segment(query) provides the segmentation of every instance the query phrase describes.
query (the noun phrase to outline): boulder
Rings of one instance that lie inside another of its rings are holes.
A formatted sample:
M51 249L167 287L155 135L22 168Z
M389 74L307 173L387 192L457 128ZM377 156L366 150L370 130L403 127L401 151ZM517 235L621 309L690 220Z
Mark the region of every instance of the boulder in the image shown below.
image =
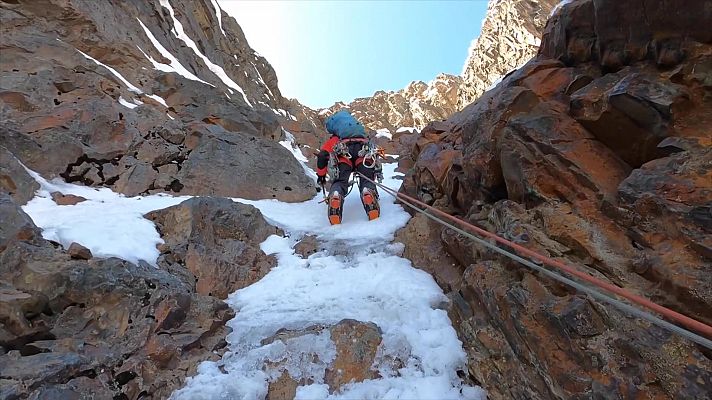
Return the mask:
M150 164L143 162L139 162L133 165L132 165L121 174L115 184L115 190L128 196L135 196L146 193L154 187L154 182L158 176L158 174Z
M55 203L59 205L74 205L87 200L83 197L74 195L71 194L65 195L60 192L51 192L51 196Z
M77 259L88 260L92 258L92 254L89 249L77 243L71 243L67 251L71 258Z
M259 246L269 235L277 233L276 229L266 223L259 210L252 206L234 202L230 199L197 197L175 206L149 213L145 217L155 222L165 244L161 249L163 254L159 263L178 263L184 265L195 277L195 284L197 293L223 299L236 290L248 286L263 277L276 263L274 258L263 253Z
M298 242L294 247L295 253L300 255L304 258L307 258L321 249L321 245L318 240L315 236L308 235Z
M378 373L371 369L375 359L378 348L382 341L381 332L376 324L346 319L330 328L331 338L336 347L336 356L327 369L325 375L325 380L331 391L336 391L344 385L353 382L362 382L368 379L374 379L379 377Z
M268 399L293 399L298 385L312 384L317 381L327 384L331 393L337 393L349 383L379 378L378 372L372 369L382 338L380 329L376 324L347 319L330 326L317 325L297 330L282 329L270 337L262 340L261 345L269 345L277 341L282 341L286 353L272 358L282 360L278 362L266 361L263 370L275 378L270 380L268 387ZM302 339L308 336L314 336L310 342L316 347L322 346L323 334L328 335L329 349L314 348L312 354L308 353L313 350L303 348L304 343ZM303 370L286 370L288 360L295 357L310 361L301 362ZM323 375L309 376L315 369L314 364L322 367ZM301 343L296 347L301 354L289 354L290 344ZM294 379L290 372L306 375L300 379ZM319 359L320 355L329 359Z
M253 199L275 198L282 201L295 202L308 200L316 194L316 188L314 182L306 176L301 165L288 151L279 144L259 138L227 132L212 125L200 137L197 145L190 153L183 163L177 178L183 186L179 193L208 196L235 197Z

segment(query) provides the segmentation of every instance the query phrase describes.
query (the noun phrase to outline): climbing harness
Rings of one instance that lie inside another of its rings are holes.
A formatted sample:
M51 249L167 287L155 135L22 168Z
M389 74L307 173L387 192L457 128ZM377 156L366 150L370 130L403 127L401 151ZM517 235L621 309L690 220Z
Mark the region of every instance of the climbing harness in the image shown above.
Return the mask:
M329 160L327 166L327 172L332 182L339 178L339 163L344 159L351 160L352 156L348 149L348 144L355 142L365 142L357 154L363 166L367 168L375 170L375 177L378 182L382 182L383 178L382 171L382 167L380 159L385 157L385 150L371 142L360 138L358 139L343 139L336 143L330 153ZM354 185L355 179L350 181L350 185Z
M361 163L364 167L375 170L374 176L376 181L380 183L383 181L382 164L380 159L385 158L385 150L370 141L366 141L358 153L358 157L362 159ZM348 149L347 144L356 141L363 142L365 139L344 139L335 144L330 154L327 166L327 173L331 182L335 181L339 176L339 166L340 158L345 158L350 160L352 156ZM346 196L350 194L354 186L359 186L359 175L354 171L348 182L348 189ZM324 187L322 184L322 190L323 198L319 203L328 203L328 196Z
M446 227L451 229L492 250L558 281L566 284L601 301L608 303L624 312L642 319L679 335L707 348L712 350L712 331L712 327L704 323L657 304L643 297L634 294L621 287L605 282L589 274L563 263L542 255L469 223L435 208L412 197L396 191L384 185L359 174L361 179L365 179L373 183L405 205ZM621 301L596 289L570 279L542 266L546 265L557 269L599 288L617 295L675 321L688 329L671 323L632 305ZM521 255L531 258L526 259L482 238L491 239L500 244L507 246ZM447 219L476 233L482 237L478 237L442 219ZM701 336L691 330L701 333L706 337ZM532 260L538 262L543 265L536 265Z

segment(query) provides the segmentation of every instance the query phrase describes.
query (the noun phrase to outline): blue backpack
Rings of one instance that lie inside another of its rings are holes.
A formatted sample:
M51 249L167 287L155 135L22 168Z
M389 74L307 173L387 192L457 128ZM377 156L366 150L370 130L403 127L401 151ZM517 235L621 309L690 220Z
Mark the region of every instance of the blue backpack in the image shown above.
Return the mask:
M337 135L340 139L355 138L366 138L367 136L363 125L359 122L347 111L341 110L330 116L325 122L326 128L329 133L333 135Z

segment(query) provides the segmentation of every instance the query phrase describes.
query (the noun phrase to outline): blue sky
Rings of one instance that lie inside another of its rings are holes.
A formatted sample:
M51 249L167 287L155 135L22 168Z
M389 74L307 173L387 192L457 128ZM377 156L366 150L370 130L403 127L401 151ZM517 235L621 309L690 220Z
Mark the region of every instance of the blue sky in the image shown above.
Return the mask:
M330 106L337 101L350 101L357 97L366 97L378 90L399 90L414 80L429 81L442 72L457 74L461 72L471 40L478 36L487 6L487 0L457 1L329 1L323 0L297 1L218 0L222 8L236 19L243 29L251 47L267 58L276 71L283 96L296 98L304 104L314 108Z

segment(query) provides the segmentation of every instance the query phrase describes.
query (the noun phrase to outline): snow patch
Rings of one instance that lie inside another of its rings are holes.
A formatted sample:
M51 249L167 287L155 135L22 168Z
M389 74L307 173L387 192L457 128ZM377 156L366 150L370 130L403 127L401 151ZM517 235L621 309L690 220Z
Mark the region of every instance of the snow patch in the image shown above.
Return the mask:
M35 172L28 169L28 173L41 185L35 197L22 208L42 230L42 237L61 243L66 249L73 241L90 249L93 255L99 257L117 257L137 264L141 260L155 266L159 253L155 246L163 242L153 223L143 217L145 213L175 205L190 198L189 196L175 197L160 194L148 196L126 197L107 188L93 188L66 183L58 179L47 181ZM88 199L75 205L59 206L51 199L51 192L68 193Z
M299 148L293 135L288 130L282 129L285 135L285 140L279 142L279 144L286 148L295 158L302 166L306 175L316 181L317 177L316 173L307 165L308 159L304 155Z
M495 80L485 91L486 92L491 90L495 88L498 84L502 82L503 78L506 74L504 74Z
M163 98L157 95L153 94L149 95L145 95L148 97L158 102L164 106L164 107L168 108L168 106Z
M221 9L219 6L218 2L215 0L211 0L211 2L215 10L217 19L218 21L219 27L223 35L226 36L226 34L224 30L223 30L221 18L222 16Z
M385 128L381 128L376 131L377 132L375 136L376 138L380 137L384 137L390 140L392 140L392 135L389 129Z
M165 48L154 36L151 32L138 17L138 21L151 42L161 55L170 61L170 65L160 63L155 60L144 52L141 48L137 46L139 49L153 65L155 69L165 72L174 72L188 79L200 82L215 87L211 84L202 80L185 68L172 53Z
M127 86L129 90L135 93L140 94L143 92L140 89L132 84L126 79L117 71L113 68L106 65L102 63L90 56L80 50L75 49L80 53L86 58L92 61L98 65L105 67L107 69L115 76Z
M259 81L267 90L270 96L274 99L276 99L276 98L273 93L269 87L265 82L259 70L255 64L253 62L252 65L257 73Z
M227 86L236 90L241 93L246 103L251 107L253 107L242 88L227 75L222 67L211 62L198 48L196 44L184 31L181 23L176 17L173 9L168 0L160 0L160 5L168 10L174 24L174 28L173 32L175 36L183 41L197 56L201 58L208 68Z
M399 127L396 131L396 133L414 133L418 132L418 129L414 127Z
M130 109L134 109L134 108L138 107L138 104L134 104L127 101L122 97L120 96L118 101L119 101L120 104Z
M562 8L564 6L572 2L572 0L562 0L553 8L549 16L549 18L550 18L557 14Z

